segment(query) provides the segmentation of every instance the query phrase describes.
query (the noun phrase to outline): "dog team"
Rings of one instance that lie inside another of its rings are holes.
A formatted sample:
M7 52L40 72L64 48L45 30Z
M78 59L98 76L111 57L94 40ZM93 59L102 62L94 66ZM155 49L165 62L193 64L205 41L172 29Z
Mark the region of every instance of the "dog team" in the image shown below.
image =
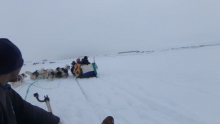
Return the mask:
M35 72L26 71L25 73L30 76L31 81L32 80L41 79L49 79L53 81L56 78L60 78L64 77L67 78L69 76L68 71L69 69L70 71L70 67L71 66L67 65L64 67L58 67L55 69L45 69L43 68L39 70L33 71ZM23 73L19 75L18 74L17 80L14 82L10 82L15 89L17 87L24 83L24 78L28 77Z
M43 68L39 70L33 71L35 72L26 71L25 73L30 76L31 81L32 80L41 79L49 79L53 81L56 78L60 78L64 77L67 78L69 76L68 71L69 69L70 71L70 66L68 64L64 67L58 67L55 69L45 69ZM24 78L28 77L23 73L19 75L18 74L17 80L14 82L10 82L15 89L17 87L24 83ZM88 62L88 58L86 55L80 62L80 58L76 58L78 59L76 60L78 64L90 64L89 60ZM71 71L74 76L75 74L73 72L74 67L74 63L76 63L74 60L71 64L72 66Z

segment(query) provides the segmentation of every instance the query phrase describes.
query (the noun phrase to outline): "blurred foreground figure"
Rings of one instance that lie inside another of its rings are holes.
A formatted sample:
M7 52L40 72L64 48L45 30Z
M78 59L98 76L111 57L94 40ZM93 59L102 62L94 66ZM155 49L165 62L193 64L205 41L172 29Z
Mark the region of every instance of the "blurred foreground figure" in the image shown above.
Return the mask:
M60 118L56 116L51 113L44 110L36 106L34 106L22 99L22 97L12 89L8 83L8 82L12 82L16 81L24 61L23 60L22 55L18 47L12 43L12 42L7 39L3 38L0 38L0 124L57 124L60 122Z

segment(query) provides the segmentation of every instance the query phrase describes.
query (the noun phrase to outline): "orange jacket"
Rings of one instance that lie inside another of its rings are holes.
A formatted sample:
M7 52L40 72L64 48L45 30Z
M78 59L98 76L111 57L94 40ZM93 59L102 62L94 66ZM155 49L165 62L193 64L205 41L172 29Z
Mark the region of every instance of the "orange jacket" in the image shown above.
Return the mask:
M75 64L74 67L73 73L74 73L77 78L82 72L81 69L81 64Z

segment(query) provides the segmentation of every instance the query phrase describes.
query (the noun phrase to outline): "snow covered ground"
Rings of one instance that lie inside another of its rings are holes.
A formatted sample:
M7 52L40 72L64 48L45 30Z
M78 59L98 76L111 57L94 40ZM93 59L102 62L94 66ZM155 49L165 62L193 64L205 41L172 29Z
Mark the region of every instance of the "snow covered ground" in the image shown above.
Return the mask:
M220 124L220 60L219 56L220 50L220 45L212 46L183 49L170 49L152 52L132 53L112 55L102 55L94 57L98 67L98 78L75 79L71 74L68 78L57 79L52 81L46 79L38 81L31 86L26 100L31 103L47 110L45 103L40 103L34 98L33 94L37 92L42 100L44 95L48 95L51 101L53 113L61 118L65 124L99 124L106 116L110 115L115 118L115 124ZM63 67L77 58L68 59L53 61L57 63L50 64L49 61L44 64L33 65L28 63L22 68L21 73L27 71L35 71L43 67L47 69L52 68ZM14 89L25 99L27 88L32 82L29 77L25 79L25 84ZM93 61L92 57L89 57L89 61Z

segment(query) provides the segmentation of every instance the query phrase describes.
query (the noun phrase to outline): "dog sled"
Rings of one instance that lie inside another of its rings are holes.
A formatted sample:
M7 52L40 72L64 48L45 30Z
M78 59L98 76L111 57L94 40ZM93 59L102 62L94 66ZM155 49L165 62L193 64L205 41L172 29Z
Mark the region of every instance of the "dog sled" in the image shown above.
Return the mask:
M75 64L74 66L73 73L76 77L77 78L86 78L93 77L97 77L97 67L96 63L92 63L90 64Z

